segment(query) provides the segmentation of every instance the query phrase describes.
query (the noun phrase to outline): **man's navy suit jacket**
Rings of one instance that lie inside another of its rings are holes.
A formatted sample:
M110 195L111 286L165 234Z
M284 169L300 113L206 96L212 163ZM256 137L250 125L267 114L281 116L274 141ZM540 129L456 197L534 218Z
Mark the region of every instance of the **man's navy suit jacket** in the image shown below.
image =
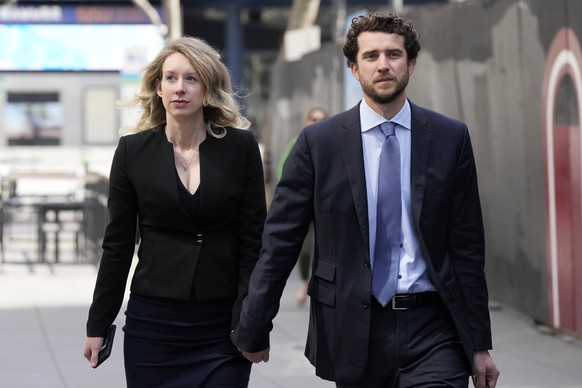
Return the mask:
M267 216L260 259L252 275L248 296L244 302L240 325L232 334L233 342L246 351L259 351L269 346L269 335L286 279L294 267L304 237L312 220L315 226L315 252L309 289L311 305L306 354L320 377L342 383L360 381L367 362L370 323L371 275L367 200L359 110L358 106L304 128L287 160ZM411 103L411 175L410 180L413 220L432 282L448 308L460 335L468 360L472 366L474 350L490 349L492 345L488 307L488 295L484 271L484 234L474 158L468 130L465 124Z

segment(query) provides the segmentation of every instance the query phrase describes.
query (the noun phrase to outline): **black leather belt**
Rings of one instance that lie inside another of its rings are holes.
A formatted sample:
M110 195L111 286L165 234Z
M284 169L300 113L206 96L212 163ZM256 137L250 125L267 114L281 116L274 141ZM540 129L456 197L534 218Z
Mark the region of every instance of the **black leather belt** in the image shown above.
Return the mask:
M373 296L373 305L381 308L388 308L394 310L407 310L436 305L442 303L442 302L437 292L421 292L423 293L401 294L395 295L388 303L385 307L383 307Z

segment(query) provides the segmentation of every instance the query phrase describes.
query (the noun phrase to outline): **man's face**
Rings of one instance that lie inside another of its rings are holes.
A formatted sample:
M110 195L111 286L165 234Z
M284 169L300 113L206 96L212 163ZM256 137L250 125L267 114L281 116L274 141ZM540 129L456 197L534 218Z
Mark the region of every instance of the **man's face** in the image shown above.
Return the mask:
M373 32L362 32L358 37L358 45L357 64L351 64L350 68L354 77L360 82L364 93L367 98L378 104L387 104L395 101L403 102L406 97L404 92L416 63L415 59L408 61L407 55L404 45L404 37L395 33Z

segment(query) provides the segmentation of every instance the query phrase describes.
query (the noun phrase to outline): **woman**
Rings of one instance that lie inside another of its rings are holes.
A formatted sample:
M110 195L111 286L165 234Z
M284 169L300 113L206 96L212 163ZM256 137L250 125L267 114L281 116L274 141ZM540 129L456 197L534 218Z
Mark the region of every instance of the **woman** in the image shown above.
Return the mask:
M110 220L105 232L102 257L87 325L87 339L83 354L94 368L105 335L122 305L125 287L134 253L137 225L141 239L137 254L138 262L132 279L124 329L124 355L127 387L248 387L251 365L230 342L229 333L236 326L251 273L258 257L266 207L262 164L258 145L252 133L244 130L251 124L240 114L234 98L228 71L217 52L203 41L192 37L185 37L169 42L145 70L140 93L133 99L133 105L141 105L143 113L132 134L121 138L114 155L111 171L108 204Z

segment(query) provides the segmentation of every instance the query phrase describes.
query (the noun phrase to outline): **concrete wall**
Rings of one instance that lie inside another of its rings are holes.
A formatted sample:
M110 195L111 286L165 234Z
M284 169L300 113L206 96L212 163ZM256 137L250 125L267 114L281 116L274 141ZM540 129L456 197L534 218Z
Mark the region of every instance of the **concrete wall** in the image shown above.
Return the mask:
M280 63L273 68L270 78L270 87L268 113L268 121L261 126L263 143L268 152L267 157L267 174L268 181L277 181L277 168L283 151L290 141L293 141L301 129L308 110L314 107L321 107L331 114L341 110L343 93L342 86L345 61L339 56L336 45L330 45L305 56L299 61Z

